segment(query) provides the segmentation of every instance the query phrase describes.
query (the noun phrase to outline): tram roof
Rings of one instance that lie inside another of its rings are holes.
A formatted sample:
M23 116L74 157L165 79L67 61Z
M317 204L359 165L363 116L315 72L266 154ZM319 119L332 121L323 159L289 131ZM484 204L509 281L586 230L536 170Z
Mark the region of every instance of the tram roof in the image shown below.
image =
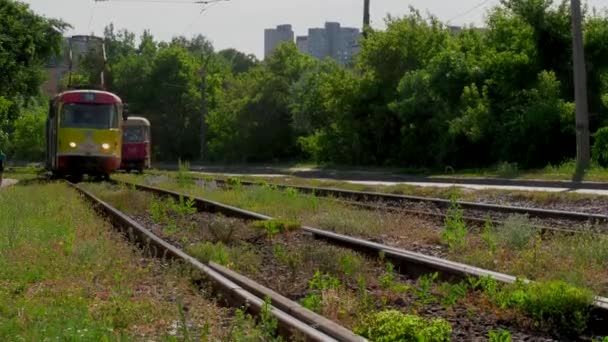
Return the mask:
M125 122L124 120L123 126L142 126L140 125L146 126L150 126L150 124L149 120L143 117L135 116L129 116Z
M84 103L88 102L95 103L105 103L109 104L122 103L122 100L116 95L112 93L105 91L96 90L88 89L79 89L77 90L69 90L58 94L55 98L56 101L60 101L66 103ZM93 99L88 99L83 96L88 94L93 95Z

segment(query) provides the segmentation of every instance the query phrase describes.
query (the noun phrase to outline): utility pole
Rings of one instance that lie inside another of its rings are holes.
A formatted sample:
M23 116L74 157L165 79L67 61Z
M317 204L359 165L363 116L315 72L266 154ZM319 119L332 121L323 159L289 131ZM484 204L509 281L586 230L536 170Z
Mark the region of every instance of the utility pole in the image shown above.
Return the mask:
M582 29L582 20L580 0L571 0L572 25L573 43L573 61L576 114L576 131L577 153L577 170L580 172L590 166L590 144L589 121L586 73L585 60Z
M208 66L211 59L211 55L206 55L208 56L203 56L201 69L199 71L199 75L201 78L201 105L200 128L200 161L204 161L206 156L205 153L206 152L207 140L206 134L207 130L206 120L208 108L207 107L206 85L206 81L208 70Z
M370 23L370 0L364 0L364 4L363 23L363 37L367 39L367 30L369 29Z

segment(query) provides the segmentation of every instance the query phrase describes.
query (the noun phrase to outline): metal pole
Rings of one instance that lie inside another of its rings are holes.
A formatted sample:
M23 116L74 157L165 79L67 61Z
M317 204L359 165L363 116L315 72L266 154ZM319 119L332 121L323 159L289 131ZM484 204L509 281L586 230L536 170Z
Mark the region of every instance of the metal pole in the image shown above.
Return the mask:
M590 144L589 121L586 75L585 61L582 28L582 20L580 0L571 0L572 23L573 45L573 58L574 78L576 113L576 130L577 152L577 170L584 170L590 166Z
M205 61L201 74L201 111L200 134L200 156L201 162L204 161L205 156L206 144L206 118L207 114L206 91L206 86L207 64Z
M364 4L363 23L363 36L367 38L367 31L370 25L370 0L364 0Z

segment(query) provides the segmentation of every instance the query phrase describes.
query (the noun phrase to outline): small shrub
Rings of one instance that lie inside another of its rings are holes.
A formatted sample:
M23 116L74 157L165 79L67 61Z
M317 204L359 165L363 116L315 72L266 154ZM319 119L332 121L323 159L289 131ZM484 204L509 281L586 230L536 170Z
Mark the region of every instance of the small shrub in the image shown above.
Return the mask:
M230 260L229 253L226 248L221 242L216 244L208 242L204 242L188 247L188 252L198 259L205 263L212 261L216 262L222 265L228 265Z
M301 302L303 306L311 310L319 313L322 309L322 303L323 299L322 295L323 291L331 289L338 289L341 285L340 280L328 274L324 274L317 270L309 283L309 288L311 291Z
M461 299L466 297L469 289L468 284L464 282L462 282L455 284L451 284L446 282L441 284L441 290L444 296L442 300L442 304L447 307L451 307L455 305Z
M306 308L314 312L319 313L321 312L322 308L322 298L320 294L316 293L309 293L308 295L301 300L301 304Z
M277 334L278 328L278 320L272 315L271 304L271 299L268 297L266 297L263 305L260 312L260 319L259 326L261 330L263 335L267 340L271 340L275 338Z
M179 202L175 202L172 198L169 198L169 203L172 211L178 215L183 217L184 216L196 214L197 210L194 199L190 198L185 199L182 195L179 198Z
M512 340L511 334L509 331L503 330L496 331L494 330L490 330L488 334L489 342L511 342Z
M298 191L296 189L289 187L285 189L285 191L288 196L292 198L296 198L298 195Z
M154 199L151 203L148 211L151 217L154 222L160 224L164 223L168 221L167 211L167 207L165 203L165 202L160 199Z
M450 324L446 321L442 319L433 319L429 321L415 315L404 314L396 310L388 310L373 314L368 317L359 325L355 327L354 331L358 334L372 341L382 342L405 341L412 341L441 342L450 340L452 329Z
M290 270L292 279L295 278L296 274L303 262L303 258L301 254L296 252L291 252L287 250L280 244L275 244L273 247L273 254L277 259L280 262L288 266Z
M284 219L272 219L274 220L257 221L253 223L254 227L259 228L265 230L266 234L271 237L276 235L282 233L299 229L301 226L298 222Z
M182 162L180 158L178 161L178 170L176 175L176 179L177 183L180 187L185 187L193 184L193 182L194 182L192 178L189 174L190 170L190 163L187 161Z
M525 299L521 305L521 309L539 324L548 323L554 328L568 336L577 336L585 330L590 310L594 296L590 290L576 287L561 281L553 281L549 282L539 282L530 284L525 291Z
M593 160L601 166L604 167L608 167L608 127L603 127L596 132L593 136L594 138L594 142L593 146L592 151Z
M445 222L445 230L441 233L441 238L444 243L448 245L451 250L454 250L463 248L465 244L465 239L467 232L466 224L465 224L463 216L463 211L457 201L457 196L453 193L451 196L451 203L446 215Z
M494 227L492 223L491 219L488 215L485 222L484 227L480 235L480 237L484 242L492 253L495 253L497 248L496 237L494 233Z
M316 271L312 279L309 283L309 289L313 290L336 289L340 287L341 283L339 279L328 274L323 274L319 271Z
M434 282L438 279L439 275L437 272L431 274L427 274L420 277L417 282L417 287L415 291L416 296L420 299L422 303L426 304L431 302L435 300L435 298L432 294L431 291L433 287Z
M500 243L509 248L519 250L524 249L529 243L532 238L539 234L538 228L534 226L527 216L523 215L510 215L505 221L497 233L497 237Z
M238 188L242 187L241 186L241 180L238 178L234 177L230 177L226 180L226 184L231 187Z
M385 266L386 273L379 277L380 286L385 289L389 289L398 292L403 292L408 291L409 287L405 285L396 283L396 276L393 263L388 262Z

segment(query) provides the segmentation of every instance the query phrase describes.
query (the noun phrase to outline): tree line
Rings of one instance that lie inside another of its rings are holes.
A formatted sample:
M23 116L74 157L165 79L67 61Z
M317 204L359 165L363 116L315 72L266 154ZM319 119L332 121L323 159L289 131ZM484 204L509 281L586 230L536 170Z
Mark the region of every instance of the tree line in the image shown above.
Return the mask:
M108 87L130 104L131 112L148 117L153 125L153 146L156 160L200 160L226 162L257 162L299 160L355 165L388 165L431 168L488 166L501 162L517 163L522 167L535 167L560 163L576 156L570 10L568 0L560 3L549 0L503 0L488 12L482 28L466 27L456 30L432 16L424 16L412 8L403 17L387 17L385 30L370 30L360 44L360 52L352 65L342 66L330 59L319 61L298 52L294 44L282 44L272 56L261 62L254 57L232 49L215 51L211 43L202 35L191 38L178 37L169 42L158 41L146 30L137 40L134 33L108 26L104 32L108 61L106 75ZM604 166L608 161L608 128L608 95L608 17L605 12L585 9L584 27L589 93L590 126L594 136L594 160ZM14 132L22 115L14 115L0 127L4 132ZM79 78L86 80L95 75L84 73ZM31 96L32 91L21 93L20 98ZM50 27L58 25L40 17ZM204 107L201 88L204 74Z

